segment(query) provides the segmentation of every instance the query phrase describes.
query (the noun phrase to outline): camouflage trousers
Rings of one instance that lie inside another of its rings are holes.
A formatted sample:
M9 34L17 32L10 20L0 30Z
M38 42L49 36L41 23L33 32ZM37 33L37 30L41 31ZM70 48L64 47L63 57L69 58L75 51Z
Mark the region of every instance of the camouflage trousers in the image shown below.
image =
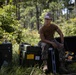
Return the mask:
M47 60L48 58L48 49L50 48L50 44L45 43L40 41L38 44L42 49L42 60ZM57 46L57 49L59 53L59 60L62 61L63 61L65 56L65 52L64 47L60 47L60 43L54 39L54 40L51 41L54 42L55 42Z

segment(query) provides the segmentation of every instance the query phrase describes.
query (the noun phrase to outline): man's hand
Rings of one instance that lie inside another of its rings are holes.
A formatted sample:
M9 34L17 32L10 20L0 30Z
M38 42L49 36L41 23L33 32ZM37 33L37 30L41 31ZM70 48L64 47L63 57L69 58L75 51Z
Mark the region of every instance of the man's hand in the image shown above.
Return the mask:
M56 48L57 48L57 47L56 43L52 42L49 43L52 44L53 47Z
M64 46L65 45L61 43L59 46L59 48L63 48Z

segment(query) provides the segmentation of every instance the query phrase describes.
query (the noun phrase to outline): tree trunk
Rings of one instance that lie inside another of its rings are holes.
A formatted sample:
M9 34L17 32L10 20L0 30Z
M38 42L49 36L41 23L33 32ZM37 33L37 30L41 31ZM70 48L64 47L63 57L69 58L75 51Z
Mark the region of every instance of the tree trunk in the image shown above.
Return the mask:
M20 4L18 4L18 5L17 9L18 7L17 15L17 19L20 20Z
M9 1L10 0L5 0L5 4L8 5Z
M53 23L55 21L54 17L55 13L54 15L54 10L52 10L53 14Z
M17 20L20 20L20 3L19 5L20 0L16 0L15 4L16 6L16 14Z
M0 2L0 8L4 8L2 7L3 3L4 2Z
M37 4L36 7L36 12L37 24L37 30L39 30L39 12Z
M76 0L75 1L75 15L76 13Z
M17 6L16 7L16 18L17 20L17 16L18 8L18 1L17 0L13 0L13 5Z
M66 18L68 21L69 17L69 13L68 15L69 11L67 6L67 14Z
M31 29L35 28L34 27L34 25L32 21L31 23ZM33 12L32 14L33 11L30 12L31 18L33 17Z
M60 16L60 12L57 8L57 18L58 20Z

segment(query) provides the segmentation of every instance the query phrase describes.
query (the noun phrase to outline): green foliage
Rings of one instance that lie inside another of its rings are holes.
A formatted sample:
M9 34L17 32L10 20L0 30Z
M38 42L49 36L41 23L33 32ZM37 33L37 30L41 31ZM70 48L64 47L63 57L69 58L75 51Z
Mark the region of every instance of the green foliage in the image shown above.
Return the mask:
M8 67L2 67L2 69L0 73L0 75L6 75L4 74L9 75L30 75L30 73L32 69L33 68L24 68L20 67L17 65L13 66L9 65ZM10 68L10 66L11 66L11 67Z
M4 2L6 0L0 0L0 2Z
M18 39L22 38L17 36L21 33L18 32L21 31L22 28L20 24L19 25L19 21L16 20L15 13L15 6L11 5L6 5L8 6L4 6L3 9L0 9L1 10L0 13L0 34L1 32L0 38L3 39L1 38L5 39L10 40L10 41L14 43L16 41L14 40L18 41L15 39L19 38ZM13 41L14 41L14 42L13 42Z
M76 23L75 19L76 21L75 17L74 19L71 19L66 22L65 21L62 25L62 30L65 36L75 36L76 34Z
M22 33L21 37L22 35L21 42L26 42L31 44L32 45L36 45L40 39L39 38L38 31L34 30L28 30L30 29L26 30L28 29L25 30L25 28L22 32Z
M13 27L14 23L14 17L13 15L14 11L14 6L8 5L3 7L5 8L4 9L0 9L1 10L2 10L0 13L0 24L1 22L0 27L4 30L6 30L4 31L11 33L9 32L14 32L15 31ZM9 28L9 29L8 30L8 28ZM12 16L13 16L13 17L12 17Z
M71 19L66 21L65 19L60 17L60 19L58 20L56 20L55 24L59 26L59 27L62 31L65 37L66 36L76 36L76 18ZM58 34L54 35L57 37L58 37Z
M36 14L35 11L36 11L36 8L34 6L31 7L31 6L26 7L26 9L25 8L21 8L21 20L20 20L21 25L23 25L25 28L31 28L32 27L32 23L33 23L33 27L35 24L36 23L36 15L35 15ZM25 9L25 10L24 9ZM36 29L36 28L35 29Z

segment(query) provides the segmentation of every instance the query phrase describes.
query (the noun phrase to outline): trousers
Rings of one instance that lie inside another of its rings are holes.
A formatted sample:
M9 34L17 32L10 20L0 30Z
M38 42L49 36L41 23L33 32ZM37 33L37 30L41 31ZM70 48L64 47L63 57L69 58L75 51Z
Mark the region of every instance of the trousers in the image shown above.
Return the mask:
M49 49L51 45L47 43L41 41L40 40L38 44L42 49L42 51L41 56L42 60L47 60L48 58L48 49ZM57 46L57 49L59 53L59 60L62 61L64 60L65 56L65 51L64 47L60 47L60 44L62 43L60 43L55 39L50 41L54 42Z

